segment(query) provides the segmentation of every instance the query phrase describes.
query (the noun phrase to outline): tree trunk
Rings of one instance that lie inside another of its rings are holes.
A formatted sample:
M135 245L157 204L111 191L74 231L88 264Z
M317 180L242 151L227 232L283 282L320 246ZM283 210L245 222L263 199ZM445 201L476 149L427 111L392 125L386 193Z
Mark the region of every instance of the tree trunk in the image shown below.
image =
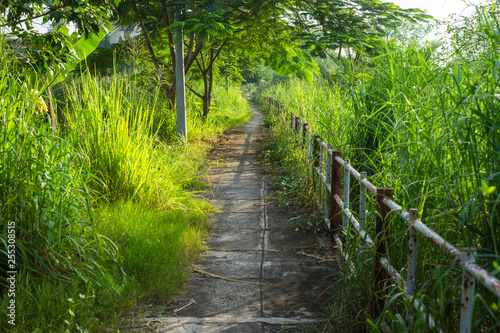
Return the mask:
M142 33L147 45L150 56L160 79L160 85L162 89L165 93L170 102L172 94L169 92L170 88L168 86L161 70L161 68L154 52L150 38L142 20L139 17L138 21ZM140 16L139 9L135 0L132 0L132 4L136 12ZM173 97L175 101L175 99L175 88Z
M210 102L207 95L204 95L203 98L203 113L202 120L205 121L208 117L208 116L210 109Z
M228 38L226 38L219 48L215 54L214 53L215 48L211 47L210 50L210 57L211 58L207 59L208 67L206 63L202 53L200 52L201 62L194 58L203 76L204 86L204 91L203 95L195 94L203 99L203 113L202 117L205 121L210 111L211 102L213 87L213 66L215 61L228 40ZM201 51L201 47L199 43L195 50L200 46L200 51ZM192 88L188 87L190 89L193 91Z
M175 105L176 99L176 95L175 82L174 82L166 94L168 101L168 107L172 109Z
M353 63L350 50L350 47L347 48L349 62L350 64L351 70L353 70Z
M209 72L205 71L203 73L202 71L204 83L204 91L202 101L203 99L203 110L202 119L205 121L207 119L210 109L210 96L209 92L208 73Z
M213 49L211 49L210 52L210 59L209 74L208 72L209 77L208 78L209 82L207 98L208 100L207 105L208 103L207 115L206 113L207 117L210 110L212 96L213 86L213 64L215 60L213 52Z
M358 50L356 54L354 62L356 63L354 64L358 64L360 59L361 54L361 50Z

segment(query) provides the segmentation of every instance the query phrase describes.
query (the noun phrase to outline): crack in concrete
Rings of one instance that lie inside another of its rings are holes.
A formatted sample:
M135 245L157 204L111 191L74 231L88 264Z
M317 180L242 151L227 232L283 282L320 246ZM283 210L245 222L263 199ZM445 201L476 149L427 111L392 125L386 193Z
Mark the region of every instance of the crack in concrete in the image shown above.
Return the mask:
M260 192L262 205L262 209L261 214L262 218L262 222L261 227L262 225L261 245L262 249L261 250L261 260L259 277L259 281L262 281L263 277L264 260L266 247L266 243L267 221L266 191L265 184L265 178L263 178ZM262 285L260 288L260 307L261 305L260 314L263 318L264 314L264 304L263 300L264 298L263 294L264 290Z

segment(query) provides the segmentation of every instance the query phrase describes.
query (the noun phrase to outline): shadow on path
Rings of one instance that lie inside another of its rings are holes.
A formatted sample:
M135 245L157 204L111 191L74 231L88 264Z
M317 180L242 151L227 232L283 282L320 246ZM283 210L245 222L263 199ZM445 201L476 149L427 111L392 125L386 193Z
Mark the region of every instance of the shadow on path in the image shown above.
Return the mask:
M154 332L196 332L200 333L215 332L285 332L308 331L303 326L316 322L321 304L327 297L328 292L324 292L332 284L337 267L335 262L321 260L319 256L332 255L321 248L313 235L303 231L297 232L291 216L279 210L271 199L273 195L268 177L262 171L259 158L265 138L265 129L261 124L264 115L254 110L254 118L250 123L232 130L212 152L210 158L222 162L211 170L210 177L213 195L211 201L221 212L211 216L214 228L208 240L209 250L196 265L191 278L187 283L187 290L181 298L170 304L167 309L167 317L155 317L145 318Z

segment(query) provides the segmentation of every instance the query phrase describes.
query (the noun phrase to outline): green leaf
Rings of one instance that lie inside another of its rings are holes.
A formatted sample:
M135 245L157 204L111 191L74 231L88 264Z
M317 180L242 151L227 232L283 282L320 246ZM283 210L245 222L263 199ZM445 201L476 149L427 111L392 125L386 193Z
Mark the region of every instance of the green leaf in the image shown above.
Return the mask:
M67 36L68 36L69 30L65 25L62 25L55 31L61 33Z
M494 261L493 264L493 265L496 271L497 270L499 273L500 271L500 266L498 262Z
M490 195L496 191L496 186L490 186L483 180L482 179L480 189L483 195L484 196L486 197Z
M94 34L88 39L81 38L74 46L74 50L77 57L81 60L85 59L89 54L93 52L100 42L105 36L108 32L103 28L101 28L98 34Z
M50 85L54 85L59 82L65 79L66 75L70 72L83 60L95 50L102 39L106 36L107 32L104 28L101 28L98 34L92 34L87 40L83 37L78 40L73 46L73 56L65 65L61 70L57 71L53 78L49 78Z

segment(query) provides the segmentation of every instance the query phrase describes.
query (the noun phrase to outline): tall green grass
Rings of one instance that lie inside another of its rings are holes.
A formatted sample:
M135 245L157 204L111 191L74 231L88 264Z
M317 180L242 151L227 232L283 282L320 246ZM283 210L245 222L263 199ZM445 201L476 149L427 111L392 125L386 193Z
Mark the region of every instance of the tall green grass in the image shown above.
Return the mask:
M380 187L394 187L395 200L407 208L413 207L418 209L419 218L446 239L459 247L476 247L478 251L477 261L493 274L500 275L491 263L500 261L499 189L500 176L498 172L500 128L498 96L500 88L499 73L499 23L497 17L484 10L479 12L483 29L490 45L478 63L470 62L459 54L445 66L439 55L417 45L405 47L389 42L378 56L370 59L370 63L347 84L330 86L326 81L318 81L312 85L297 81L274 87L265 92L286 104L286 116L277 119L287 119L290 113L297 114L313 125L313 129L344 154L358 170L368 172L370 181ZM456 329L460 314L460 269L430 244L421 240L419 253L418 293L425 294L423 300L437 321L449 329ZM500 314L494 305L498 300L482 287L477 288L473 330L493 330L500 328ZM335 308L345 310L337 313L337 318L344 318L349 312L346 328L363 330L365 326L356 306L370 301L370 295L361 302L352 302L353 298L340 297ZM406 267L406 257L398 254L406 252L407 225L396 219L392 223L393 234L391 260L398 267ZM393 299L385 314L391 316L406 307L402 295ZM359 259L358 263L371 272L373 262ZM283 125L276 125L279 140L285 140ZM352 259L357 257L358 246L350 246ZM415 330L424 327L419 316ZM353 187L351 198L356 198L357 187ZM372 321L378 328L381 322L372 317ZM344 291L358 294L355 290L348 288ZM348 303L356 305L349 310ZM374 217L373 206L370 212Z
M166 101L159 89L153 92L145 91L127 78L116 75L100 79L87 74L67 87L67 104L70 108L66 115L69 131L76 134L75 146L88 157L93 173L99 176L99 181L94 182L95 190L112 200L119 198L136 200L166 207L174 207L185 195L183 188L198 172L198 163L194 160L203 157L203 146L199 142L213 142L226 129L248 121L251 115L251 110L238 89L234 88L227 92L219 84L214 87L214 104L209 118L204 122L198 111L202 106L192 95L188 95L190 106L187 111L189 141L187 145L178 145L175 132L164 132L163 127L172 128L171 123L175 123L175 110L166 110ZM158 132L165 133L164 137L157 137Z
M216 141L225 130L248 122L252 116L252 112L250 106L243 95L239 86L233 85L226 91L227 87L220 83L215 83L213 89L212 104L208 118L203 121L200 111L202 108L202 101L191 92L187 92L188 104L191 106L188 111L188 139L192 142L199 142L212 143ZM200 82L194 85L194 88L200 90L203 85Z
M45 114L39 114L40 94L22 85L19 69L5 51L1 49L0 82L0 228L0 251L2 320L0 326L2 330L13 329L25 332L35 322L33 318L49 329L54 329L52 322L58 322L61 329L70 327L73 319L65 297L61 303L61 295L56 303L64 304L58 312L44 307L54 301L53 292L59 290L80 289L82 294L105 286L117 293L118 287L108 271L116 268L119 262L115 245L95 228L96 215L92 207L95 195L88 185L91 176L87 159L70 144L71 137L63 138L52 131ZM18 271L16 282L16 327L11 326L6 320L8 297L7 271ZM15 222L16 239L15 268L7 266L8 222Z
M152 300L166 302L179 291L189 272L189 266L204 248L203 240L209 227L207 216L213 209L207 202L192 196L191 192L203 187L202 175L208 164L205 159L207 148L225 129L248 120L251 115L249 106L236 87L227 92L219 86L215 89L213 117L203 124L195 101L190 95L188 112L191 140L181 145L175 135L175 112L165 109L165 100L157 90L142 86L130 76L95 77L87 74L66 81L58 90L58 105L64 108L58 133L51 129L46 114L39 114L40 94L25 87L22 83L23 73L3 48L0 53L0 162L0 225L1 313L0 330L18 332L83 332L120 329L120 317L135 313ZM9 299L7 295L7 246L9 221L16 221L16 264L19 272L16 282L16 326L12 327L4 320Z
M102 79L85 74L79 81L75 81L68 89L68 104L71 108L67 117L69 129L75 136L74 146L88 157L92 170L100 178L93 185L97 191L113 201L118 199L144 201L156 206L173 207L177 196L186 197L182 193L182 183L186 174L178 170L190 167L183 155L184 148L169 149L166 145L154 139L153 122L155 107L154 100L151 106L149 97L157 98L158 91L150 97L139 90L135 90L133 84L117 75Z

